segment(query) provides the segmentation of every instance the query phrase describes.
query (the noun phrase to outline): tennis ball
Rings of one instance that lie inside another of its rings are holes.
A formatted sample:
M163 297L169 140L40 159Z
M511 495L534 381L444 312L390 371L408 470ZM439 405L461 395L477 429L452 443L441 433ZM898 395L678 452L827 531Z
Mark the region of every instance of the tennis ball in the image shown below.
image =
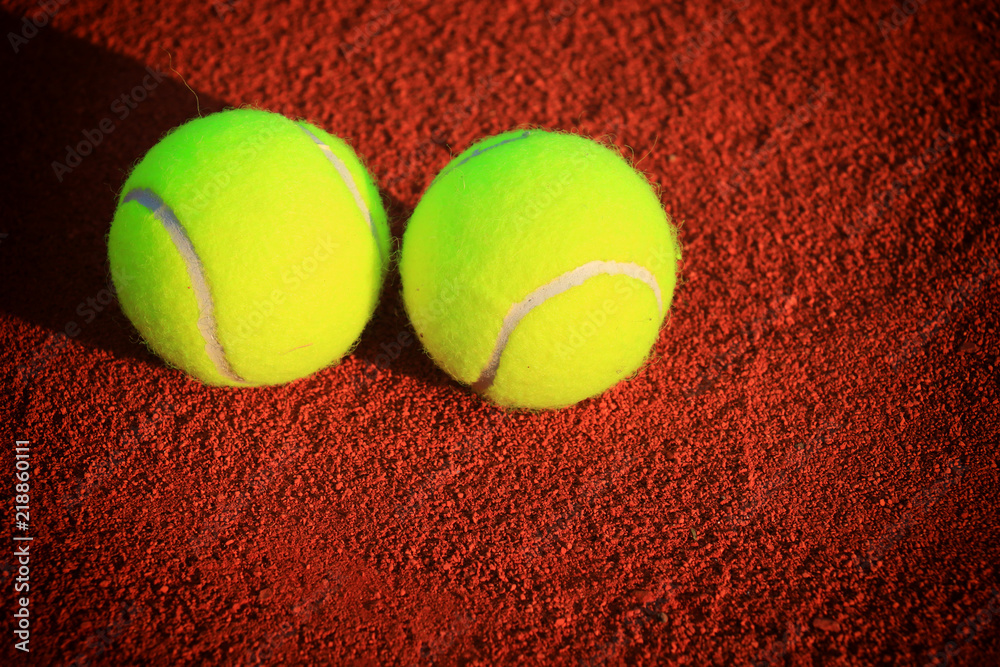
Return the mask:
M338 361L352 347L374 310L387 268L390 238L384 209L373 180L348 144L315 126L261 110L236 109L193 120L169 132L135 167L123 186L108 238L110 272L121 307L150 347L167 362L210 385L273 385L301 378Z
M680 251L675 230L649 183L614 151L590 139L574 135L526 129L488 138L460 154L437 176L417 206L404 233L400 261L404 303L418 337L431 357L450 375L501 406L538 409L562 408L601 393L641 368L659 334L675 288Z

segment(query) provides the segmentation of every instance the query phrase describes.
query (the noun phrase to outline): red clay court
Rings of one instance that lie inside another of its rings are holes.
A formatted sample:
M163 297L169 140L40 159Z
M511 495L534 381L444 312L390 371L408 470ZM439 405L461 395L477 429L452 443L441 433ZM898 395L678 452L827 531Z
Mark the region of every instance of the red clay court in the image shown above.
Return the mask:
M3 90L0 360L6 544L2 550L5 664L768 665L989 665L1000 661L1000 595L997 450L1000 269L998 126L1000 122L1000 8L989 2L908 1L651 3L578 0L472 3L381 0L335 3L2 1ZM307 120L350 141L378 179L396 245L421 194L450 159L479 139L522 126L573 131L616 145L658 188L664 209L678 222L684 251L680 285L647 368L598 398L553 413L503 412L448 378L414 342L394 269L357 348L341 364L285 386L234 390L207 387L168 367L144 346L109 289L106 238L120 189L132 165L170 129L198 115L247 104ZM12 478L20 460L30 461L30 493L20 494ZM30 654L15 648L26 608ZM26 499L31 521L14 517Z

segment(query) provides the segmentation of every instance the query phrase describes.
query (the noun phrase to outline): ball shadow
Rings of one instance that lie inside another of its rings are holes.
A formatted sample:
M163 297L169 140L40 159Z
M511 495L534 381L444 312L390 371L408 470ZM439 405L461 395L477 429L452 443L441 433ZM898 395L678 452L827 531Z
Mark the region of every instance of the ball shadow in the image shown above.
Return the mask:
M5 157L0 195L9 208L0 231L0 280L5 287L0 296L0 310L45 331L45 339L62 333L79 344L152 365L162 365L141 341L138 333L121 311L111 289L105 242L120 190L132 166L169 130L192 118L232 106L209 94L191 91L170 68L167 51L150 67L45 26L3 56L6 61L0 72L0 88L8 98L6 126L17 130L3 133L0 142ZM411 327L402 304L398 268L393 263L378 307L353 352L369 368L375 366L419 378L428 385L457 385L428 358ZM396 248L413 208L383 192ZM0 10L0 34L22 34L23 18ZM43 345L31 327L19 327L21 335Z
M0 10L0 33L31 36L6 52L0 74L0 88L5 94L6 128L0 141L5 159L0 180L0 197L8 206L0 236L0 279L5 288L0 296L0 310L55 334L63 333L83 345L107 350L118 356L148 361L153 359L118 306L110 290L105 241L121 187L132 165L167 131L198 114L199 104L202 115L226 107L221 100L200 92L196 97L170 70L166 51L154 66L146 66L45 26L34 31L25 30L23 19Z
M391 195L382 192L383 201L386 207L396 255L388 273L377 308L353 351L353 356L363 362L365 368L359 381L368 385L378 370L402 374L418 379L425 385L437 387L449 386L461 389L462 385L454 381L442 370L438 368L424 351L406 313L401 292L401 281L398 269L398 252L401 247L402 232L414 209Z

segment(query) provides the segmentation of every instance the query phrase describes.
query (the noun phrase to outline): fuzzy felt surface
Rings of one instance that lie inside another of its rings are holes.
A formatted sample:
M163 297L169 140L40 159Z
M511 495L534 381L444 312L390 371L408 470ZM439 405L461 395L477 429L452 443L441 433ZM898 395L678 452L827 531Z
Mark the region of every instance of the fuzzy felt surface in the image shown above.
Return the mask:
M386 268L387 230L383 205L368 173L348 146L310 125L308 135L298 124L282 116L258 110L242 109L213 114L176 128L151 149L126 180L107 242L111 272L122 308L154 351L172 364L210 384L278 384L301 378L340 359L353 345L374 309ZM154 192L174 213L192 250L186 258L151 209L126 198L135 190ZM321 138L346 163L381 238L374 236L349 187L312 138ZM196 300L197 283L190 277L192 262L204 276L211 308ZM214 338L234 376L206 351L206 340Z
M1000 78L1000 6L991 1L728 0L676 3L588 0L370 0L162 2L67 0L38 28L39 0L0 0L0 86L4 123L0 138L0 459L5 527L0 569L4 623L2 664L573 665L990 665L1000 656L1000 466L997 459L1000 350ZM202 114L244 104L265 108L340 135L363 156L385 199L394 244L436 173L477 141L515 128L542 127L613 139L655 186L662 206L678 224L684 264L670 312L643 373L571 408L534 414L498 410L451 378L426 354L408 320L395 269L357 346L339 364L280 387L210 387L168 366L148 349L110 291L106 236L130 169L171 129ZM18 562L10 535L30 536L31 655L13 648ZM15 444L30 440L29 530L14 525Z
M504 330L504 344L495 378L484 393L499 405L542 409L563 407L596 395L633 374L647 357L669 308L676 282L680 251L676 244L676 232L649 184L613 151L583 136L537 130L520 130L485 139L458 155L439 175L421 199L406 227L400 258L403 298L418 337L433 358L456 379L472 385L488 366ZM536 302L508 333L505 329L511 308L572 271L596 261L630 265L652 274L655 291L634 275L600 273L578 285Z

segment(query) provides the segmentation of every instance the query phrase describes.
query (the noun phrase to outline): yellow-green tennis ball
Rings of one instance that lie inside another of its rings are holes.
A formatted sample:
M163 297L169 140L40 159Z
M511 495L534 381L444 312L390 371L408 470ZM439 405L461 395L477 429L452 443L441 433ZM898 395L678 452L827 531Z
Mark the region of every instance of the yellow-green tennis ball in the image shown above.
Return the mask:
M564 407L600 393L636 372L647 358L671 304L680 253L675 230L649 183L615 152L597 142L575 135L523 129L483 140L457 157L438 175L417 206L404 234L400 262L404 303L416 331L428 354L450 375L501 406L543 409Z
M125 182L107 241L111 274L121 306L148 344L161 358L210 385L278 385L303 377L338 361L354 344L374 310L387 267L390 239L384 208L372 178L351 148L343 141L310 124L260 110L237 109L193 120L173 130L149 151Z

